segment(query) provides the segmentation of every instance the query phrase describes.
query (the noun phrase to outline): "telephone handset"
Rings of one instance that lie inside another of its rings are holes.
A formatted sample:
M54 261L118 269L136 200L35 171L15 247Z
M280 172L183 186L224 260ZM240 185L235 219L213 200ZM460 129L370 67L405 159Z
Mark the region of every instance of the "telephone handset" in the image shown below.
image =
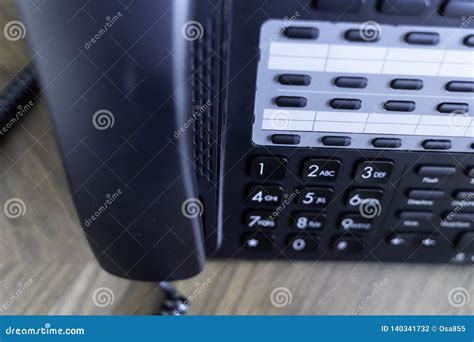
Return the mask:
M144 280L169 280L190 277L202 270L207 256L250 259L357 260L474 264L474 122L470 114L474 105L473 92L474 4L469 1L312 0L298 1L277 0L135 1L128 3L113 0L97 2L46 0L38 11L32 3L19 2L53 119L74 202L93 251L103 267L115 275Z

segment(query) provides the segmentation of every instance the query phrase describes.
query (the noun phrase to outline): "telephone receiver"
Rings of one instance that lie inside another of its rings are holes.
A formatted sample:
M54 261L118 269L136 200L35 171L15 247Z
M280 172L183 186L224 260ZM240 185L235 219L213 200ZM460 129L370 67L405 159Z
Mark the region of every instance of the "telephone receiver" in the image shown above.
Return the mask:
M219 197L219 178L204 191L199 192L193 146L193 115L214 115L220 105L216 98L209 105L192 96L196 89L194 74L200 70L192 54L193 34L204 35L202 24L196 21L199 11L205 11L213 4L220 7L220 2L172 1L141 1L140 5L118 1L103 1L86 4L83 0L63 1L47 0L35 8L34 2L18 1L27 29L27 34L50 108L72 195L81 222L90 245L101 266L112 274L138 280L171 280L188 278L200 272L206 261L206 256L218 248L221 228L215 206ZM220 149L223 138L217 135L210 148ZM218 168L217 158L213 167Z
M335 260L474 264L474 82L474 2L462 0L236 0L109 0L89 2L82 0L48 0L41 2L17 1L50 111L74 203L91 248L104 269L120 277L152 281L186 279L202 271L208 257L259 259Z

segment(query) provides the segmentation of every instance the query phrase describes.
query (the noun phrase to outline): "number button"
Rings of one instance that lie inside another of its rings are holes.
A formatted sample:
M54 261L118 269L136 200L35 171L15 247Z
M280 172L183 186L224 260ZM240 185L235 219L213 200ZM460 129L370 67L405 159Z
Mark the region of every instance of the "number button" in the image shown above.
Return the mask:
M309 182L329 182L334 181L337 177L339 170L341 164L339 160L315 159L309 159L304 162L303 169L303 179Z
M371 206L374 210L381 211L381 200L383 195L383 191L378 189L354 189L349 192L347 200L347 205L349 208L363 212L365 208L369 209Z
M282 198L283 190L281 187L275 186L256 186L251 188L248 195L248 199L249 203L256 205L277 205L281 202Z
M317 236L309 236L293 235L289 237L288 242L288 247L291 251L298 252L315 252L318 250L319 244L319 237Z
M305 188L300 192L299 199L299 204L302 206L314 208L323 208L327 207L330 201L331 195L332 197L333 190L329 188Z
M322 229L326 218L326 215L322 213L299 213L301 214L296 214L293 218L295 228L301 230L317 230Z
M245 217L245 224L247 228L252 228L256 229L263 228L267 228L271 229L276 227L277 219L278 218L274 216L273 217L272 212L249 212Z
M370 184L379 183L385 183L389 178L393 168L393 162L389 161L364 161L360 162L357 168L355 176L355 180L359 183L372 183Z
M372 227L372 217L364 217L363 215L353 214L347 214L341 217L340 225L340 229L347 231L369 231Z
M250 174L253 179L280 180L283 179L286 173L287 164L287 160L285 158L265 157L257 157L252 160L250 170Z

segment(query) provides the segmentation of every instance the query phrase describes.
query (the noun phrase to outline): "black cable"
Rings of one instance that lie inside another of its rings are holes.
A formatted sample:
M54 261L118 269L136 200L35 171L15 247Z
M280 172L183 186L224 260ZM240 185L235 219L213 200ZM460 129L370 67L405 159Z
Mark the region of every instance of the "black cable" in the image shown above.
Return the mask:
M0 95L0 129L5 127L14 120L19 120L32 105L38 96L39 91L39 87L33 65L29 65L17 74L17 75Z
M160 283L160 287L164 293L165 297L164 302L163 302L158 315L171 315L178 316L185 315L188 310L190 305L187 299L177 291L175 287L169 282L164 281Z

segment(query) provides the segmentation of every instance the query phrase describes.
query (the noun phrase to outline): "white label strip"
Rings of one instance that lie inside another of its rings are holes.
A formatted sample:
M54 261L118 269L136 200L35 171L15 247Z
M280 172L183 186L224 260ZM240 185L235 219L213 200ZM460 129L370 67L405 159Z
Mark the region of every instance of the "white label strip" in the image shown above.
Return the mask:
M458 50L451 50L392 47L365 47L335 44L319 44L272 42L270 46L270 54L268 62L268 69L304 71L316 71L354 73L385 74L456 77L474 77L474 52Z
M473 118L467 116L463 116L459 118L448 116L427 116L403 114L366 113L358 112L345 112L290 110L272 109L265 109L263 117L262 130L291 131L339 132L350 133L389 134L432 136L474 137L474 122Z

